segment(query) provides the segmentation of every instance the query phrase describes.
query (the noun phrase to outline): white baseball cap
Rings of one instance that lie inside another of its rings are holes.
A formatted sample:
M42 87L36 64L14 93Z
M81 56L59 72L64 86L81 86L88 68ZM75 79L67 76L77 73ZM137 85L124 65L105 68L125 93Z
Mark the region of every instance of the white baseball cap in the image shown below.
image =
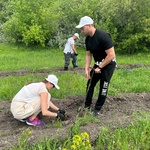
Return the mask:
M79 39L80 39L79 36L79 35L80 34L76 33L73 35L75 36Z
M88 16L85 16L81 18L79 23L80 24L76 26L76 28L80 28L86 25L93 24L93 20Z
M58 85L58 79L55 75L51 74L50 76L49 74L47 78L44 78L49 82L53 84L54 84L54 85L57 89L61 89L60 88Z

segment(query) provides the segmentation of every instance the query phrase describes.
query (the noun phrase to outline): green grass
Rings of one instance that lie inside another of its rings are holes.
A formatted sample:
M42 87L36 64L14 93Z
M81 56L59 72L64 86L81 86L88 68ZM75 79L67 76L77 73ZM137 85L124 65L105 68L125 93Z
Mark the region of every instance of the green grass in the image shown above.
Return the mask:
M33 81L41 81L49 74L53 73L58 76L59 82L60 90L55 89L50 91L53 97L63 99L70 95L81 95L79 94L85 95L85 91L87 79L86 79L84 74L82 74L75 72L64 72L54 71L55 68L63 68L64 64L64 59L63 50L55 49L41 48L35 49L12 45L0 44L0 71L26 70L29 74L23 76L21 75L15 76L15 74L11 72L11 76L1 77L0 80L0 100L11 100L21 87L28 82ZM149 59L150 55L146 54L138 54L134 55L129 55L131 56L123 55L124 56L117 55L117 65L124 64L143 64L148 66L142 66L138 68L130 69L120 68L122 69L116 69L110 83L108 94L111 95L118 95L122 93L126 93L135 92L133 93L142 92L150 92L150 88L149 79L150 78ZM85 63L85 50L81 49L78 49L78 62L79 66L84 67ZM45 76L43 75L39 76L35 75L35 72L39 73L42 69L49 73ZM99 85L97 84L94 96L98 96L98 91ZM72 67L71 62L69 67Z
M121 92L128 93L133 93L150 92L150 84L147 83L149 83L150 75L150 69L149 69L142 67L141 68L129 69L122 69L115 71L114 76L112 78L110 88L109 87L110 91L109 92L113 94L114 93L123 93ZM116 90L117 88L117 92Z
M117 60L118 64L122 64L120 65L125 64L141 64L150 65L150 54L148 53L136 53L138 54L130 55L132 54L128 55L117 55Z
M132 123L127 127L120 127L117 129L109 129L104 127L101 131L98 139L96 145L95 150L106 150L104 149L111 150L131 150L129 149L136 150L149 150L150 148L150 117L149 119L150 114L149 113L145 114L146 113L142 113L140 114L136 114L135 121Z
M6 45L2 45L4 44L0 45L1 59L1 63L0 70L7 71L11 70L26 69L30 69L31 71L35 71L40 68L47 67L49 70L55 68L55 67L59 67L62 61L63 57L63 52L57 49L52 51L49 49L39 49L37 50L29 48L18 47L11 45L11 47Z
M55 68L64 66L64 59L63 48L62 50L58 49L40 48L36 49L28 48L25 47L12 45L0 44L0 54L1 52L0 59L1 66L0 64L0 71L5 71L23 69L29 69L32 71L37 71L41 68L46 68L50 71ZM85 50L81 49L79 50L78 51L78 61L79 66L84 66L85 56ZM71 63L70 66L71 67L72 67Z

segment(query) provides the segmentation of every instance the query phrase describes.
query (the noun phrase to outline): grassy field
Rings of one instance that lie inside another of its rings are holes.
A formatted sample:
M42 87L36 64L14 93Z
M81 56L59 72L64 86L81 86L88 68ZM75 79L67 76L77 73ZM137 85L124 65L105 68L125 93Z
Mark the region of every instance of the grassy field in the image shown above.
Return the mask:
M58 76L60 88L60 90L56 90L51 91L53 96L54 97L62 99L70 95L76 95L85 94L85 91L87 79L86 80L85 76L78 73L71 72L67 72L61 73L52 71L56 68L63 68L64 64L64 59L63 50L55 49L50 49L46 48L42 49L38 48L35 49L22 47L23 46L16 46L12 45L0 44L0 71L27 70L30 74L23 76L17 76L13 75L0 78L0 100L11 100L14 95L25 83L33 81L42 81L46 76L36 76L32 73L39 72L43 69L50 74L52 73ZM111 81L108 93L110 95L119 95L120 93L141 92L150 92L150 84L148 84L150 76L150 71L149 66L150 55L141 53L134 55L117 55L117 62L118 66L120 65L135 64L141 64L141 67L129 69L123 67L120 69L116 69ZM80 67L84 67L85 61L85 49L78 49L78 64ZM69 67L72 67L71 63ZM95 92L95 95L99 94Z
M0 79L0 102L5 100L10 101L16 93L26 82L35 81L39 81L43 80L46 76L35 76L34 73L38 73L42 69L44 68L45 72L56 74L59 79L60 90L55 89L51 91L53 97L62 99L70 95L76 95L85 94L86 82L87 81L84 75L78 73L70 72L56 72L52 69L59 68L63 68L64 62L63 50L53 49L27 48L20 46L8 45L4 44L0 44L0 72L7 72L17 70L27 70L29 74L22 76L23 75L14 76L13 73L8 76L2 76ZM135 121L126 128L121 127L115 130L104 127L103 128L96 143L92 146L89 139L89 135L86 133L80 133L80 124L93 121L93 118L87 117L89 118L78 118L72 128L77 132L74 136L72 140L68 139L62 141L59 139L45 139L35 145L28 147L28 143L27 140L29 135L32 134L31 131L24 131L22 135L18 141L18 145L13 147L12 150L28 149L35 150L44 150L42 149L58 150L58 148L62 150L104 150L107 148L109 150L131 150L129 149L138 150L138 149L149 150L150 148L150 122L149 118L150 114L149 115L149 111L140 118L135 116ZM122 93L135 93L150 92L150 86L149 82L150 74L150 55L141 53L134 55L117 55L117 62L118 66L120 65L141 64L141 66L130 69L123 67L120 69L116 69L111 81L109 89L109 95L118 95ZM85 50L81 49L78 49L78 63L80 67L84 67L85 59ZM95 95L97 94L95 91Z

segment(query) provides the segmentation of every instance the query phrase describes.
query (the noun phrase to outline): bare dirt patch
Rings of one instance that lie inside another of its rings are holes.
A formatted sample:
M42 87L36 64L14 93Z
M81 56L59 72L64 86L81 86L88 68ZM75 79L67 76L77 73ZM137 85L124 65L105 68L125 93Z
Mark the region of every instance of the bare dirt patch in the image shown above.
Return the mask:
M23 130L29 128L31 129L33 133L29 136L29 143L33 143L37 141L42 137L57 137L59 136L64 137L68 135L68 131L69 129L74 123L78 114L77 110L81 106L84 101L85 95L79 95L77 96L70 96L64 99L58 99L52 98L53 103L59 106L60 107L65 109L68 115L68 119L62 123L62 127L60 128L53 128L52 129L51 124L56 120L48 117L42 117L41 119L45 121L46 125L42 127L34 127L26 125L26 123L22 123L13 118L13 117L10 111L10 101L4 101L0 102L0 149L4 149L5 147L9 148L17 144L19 138ZM123 94L117 97L109 96L109 94L104 105L102 109L101 113L98 117L99 121L101 122L97 124L95 123L89 123L81 128L83 132L84 131L88 132L90 136L92 142L94 142L98 136L98 135L100 131L103 126L112 126L116 128L121 125L125 126L131 124L129 123L133 121L133 112L146 111L146 112L150 111L150 93L130 93L126 94ZM84 74L84 68L72 69L71 67L69 71L74 71L75 73L80 72L78 73ZM24 70L24 71L19 70L21 71L14 72L13 71L14 75L26 75L28 71ZM13 74L10 73L12 72L0 72L0 77L5 77ZM42 72L35 75L46 75L48 74L44 72L42 73ZM63 73L63 68L58 68L54 71L62 71ZM93 104L95 104L96 98L93 98Z

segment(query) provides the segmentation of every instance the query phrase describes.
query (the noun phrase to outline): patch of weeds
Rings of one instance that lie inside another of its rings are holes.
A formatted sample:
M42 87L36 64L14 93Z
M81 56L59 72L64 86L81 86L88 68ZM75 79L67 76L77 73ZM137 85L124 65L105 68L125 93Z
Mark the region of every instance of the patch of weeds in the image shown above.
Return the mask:
M80 122L80 126L84 126L88 123L100 123L100 120L94 117L93 118L93 113L94 112L86 111L85 110L84 115L83 117L78 117L77 115L77 121Z
M46 127L51 128L62 128L63 124L62 126L62 121L60 120L52 120L51 124L50 124Z
M100 120L94 117L93 118L93 113L89 111L84 111L84 116L82 117L77 116L76 119L76 120L72 126L70 128L69 132L71 136L71 137L77 134L80 134L81 132L80 127L83 126L84 126L89 123L100 123Z
M32 131L28 128L25 130L24 130L18 140L17 146L14 146L10 149L13 150L23 150L28 149L28 138L31 133L32 135Z
M119 150L136 149L149 150L150 148L150 126L149 113L147 114L141 113L143 112L136 114L134 114L135 118L135 121L130 123L130 125L126 127L120 127L114 130L114 129L107 128L103 127L100 132L99 137L96 142L95 145L95 150L99 150L99 149L103 150L108 149L115 149Z
M58 138L49 137L51 138L44 137L46 138L41 138L38 142L34 144L30 147L29 146L28 150L61 150L62 140L60 137Z

